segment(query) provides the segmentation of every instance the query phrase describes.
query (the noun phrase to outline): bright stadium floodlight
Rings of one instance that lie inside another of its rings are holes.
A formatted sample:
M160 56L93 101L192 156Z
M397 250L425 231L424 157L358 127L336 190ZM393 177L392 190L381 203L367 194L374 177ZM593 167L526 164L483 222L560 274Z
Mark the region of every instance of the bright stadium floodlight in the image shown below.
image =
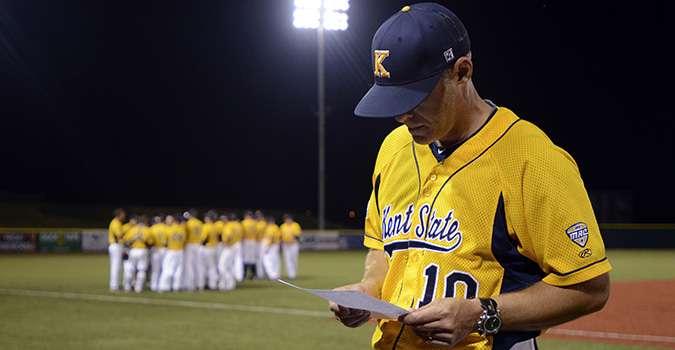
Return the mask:
M348 27L348 16L346 12L349 8L349 0L295 0L294 3L296 8L293 14L293 25L298 28L304 28L317 29L318 63L317 71L318 79L318 111L319 126L318 128L319 150L318 183L319 181L318 218L318 225L319 230L325 230L325 113L325 96L324 61L324 41L323 34L324 30L346 30Z
M325 11L323 21L324 28L327 30L345 30L349 27L347 22L348 18L347 14L339 12L329 11Z

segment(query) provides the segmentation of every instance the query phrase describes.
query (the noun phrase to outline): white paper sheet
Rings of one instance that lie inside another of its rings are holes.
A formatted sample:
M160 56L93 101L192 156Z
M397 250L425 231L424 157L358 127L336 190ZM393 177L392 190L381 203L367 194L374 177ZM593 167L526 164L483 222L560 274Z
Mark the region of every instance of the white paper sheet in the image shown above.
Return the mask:
M354 290L334 291L336 290L321 290L305 289L279 279L279 282L289 286L315 295L345 307L370 311L372 317L376 319L389 319L396 320L400 316L409 313L409 311L395 305Z

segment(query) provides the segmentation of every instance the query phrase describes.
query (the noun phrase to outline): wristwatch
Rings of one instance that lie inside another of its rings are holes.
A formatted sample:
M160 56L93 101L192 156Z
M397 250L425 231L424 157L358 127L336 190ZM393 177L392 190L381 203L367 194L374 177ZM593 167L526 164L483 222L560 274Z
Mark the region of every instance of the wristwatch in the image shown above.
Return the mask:
M481 305L484 310L478 322L478 330L480 334L495 334L498 332L502 322L501 316L499 310L497 309L497 305L496 301L490 298L479 298Z

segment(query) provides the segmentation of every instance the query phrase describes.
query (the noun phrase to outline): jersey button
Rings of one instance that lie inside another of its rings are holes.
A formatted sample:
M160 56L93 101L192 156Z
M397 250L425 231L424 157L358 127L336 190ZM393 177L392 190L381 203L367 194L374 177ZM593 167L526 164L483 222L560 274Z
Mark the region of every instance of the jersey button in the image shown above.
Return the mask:
M431 193L430 189L427 188L426 190L425 188L423 192L425 196L429 197Z
M430 180L432 181L435 181L437 178L437 174L433 173L435 174L431 174L430 176Z

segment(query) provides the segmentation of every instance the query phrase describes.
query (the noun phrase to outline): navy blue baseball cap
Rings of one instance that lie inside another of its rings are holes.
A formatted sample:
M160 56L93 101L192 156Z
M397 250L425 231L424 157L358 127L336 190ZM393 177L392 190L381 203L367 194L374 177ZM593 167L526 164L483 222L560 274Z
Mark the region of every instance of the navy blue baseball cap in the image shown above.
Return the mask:
M444 71L453 66L457 58L464 56L470 51L470 42L467 31L461 21L448 9L436 3L420 3L405 7L382 24L373 37L372 46L372 61L375 78L375 83L357 105L354 112L359 117L395 117L409 112L422 103L435 87Z

